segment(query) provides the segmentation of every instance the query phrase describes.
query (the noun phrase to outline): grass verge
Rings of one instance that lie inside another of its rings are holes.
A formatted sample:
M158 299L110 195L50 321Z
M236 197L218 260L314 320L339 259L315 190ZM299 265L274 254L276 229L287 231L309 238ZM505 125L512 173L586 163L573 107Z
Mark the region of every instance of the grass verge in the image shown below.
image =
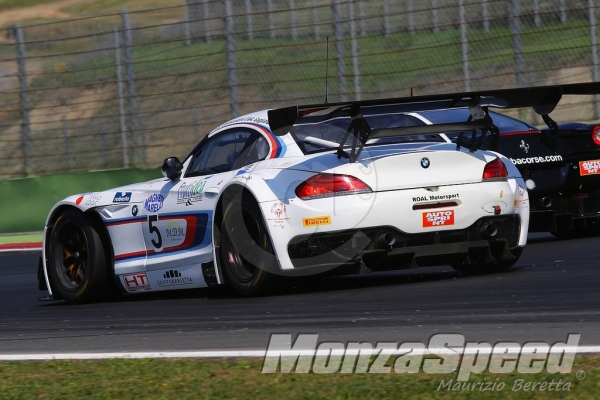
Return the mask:
M24 8L38 5L58 2L60 0L4 0L0 2L0 11L8 10L9 9Z
M422 398L497 399L596 398L600 385L600 356L577 356L571 374L520 374L515 372L503 375L484 373L471 375L469 382L471 390L454 391L443 386L451 380L456 383L456 374L398 374L393 372L385 374L307 374L293 373L261 374L262 360L137 359L133 360L114 359L97 361L0 362L0 398L58 398L65 399L96 398L226 398L234 399L259 398L343 399ZM525 390L527 382L552 382L556 382L542 390ZM482 391L478 382L493 387L497 390ZM500 383L504 383L503 390L498 390Z
M26 243L42 242L43 234L27 234L29 235L0 236L0 244Z

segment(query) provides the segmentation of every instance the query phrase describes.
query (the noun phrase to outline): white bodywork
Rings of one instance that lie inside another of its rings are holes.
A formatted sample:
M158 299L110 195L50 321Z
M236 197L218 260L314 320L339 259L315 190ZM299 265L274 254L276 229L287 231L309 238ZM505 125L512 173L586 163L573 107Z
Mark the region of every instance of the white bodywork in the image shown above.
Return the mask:
M295 273L288 251L289 241L297 235L383 226L391 227L408 234L435 231L466 229L482 218L493 215L495 206L501 207L500 215L518 215L520 222L519 246L525 246L529 215L527 191L517 168L501 154L484 151L470 152L464 149L457 150L451 142L391 144L365 148L357 162L351 164L345 159L338 159L333 150L307 155L302 152L290 134L277 138L269 129L266 110L239 118L222 125L210 133L209 138L231 128L242 127L259 132L269 143L270 149L266 159L236 170L205 176L186 178L185 171L190 165L190 157L184 161L183 177L174 181L162 179L122 187L102 192L70 196L53 207L46 223L47 231L61 208L72 207L96 213L102 218L109 234L114 256L114 272L124 289L130 293L207 286L200 264L212 263L215 258L213 239L213 215L220 196L230 185L239 185L250 191L258 203L269 231L281 273ZM295 195L297 185L319 172L353 175L372 187L372 193L302 200ZM507 181L482 182L482 171L485 164L498 157L502 159L509 173ZM441 199L452 199L457 205L451 209L453 220L436 218L448 209L413 210L414 204L425 205ZM427 157L431 164L427 169L420 167L422 157ZM48 288L52 292L44 256L44 271ZM433 221L434 225L425 227L424 220ZM319 269L309 269L308 273L319 273ZM44 255L47 247L47 233L44 242ZM220 284L223 278L218 271L217 279Z

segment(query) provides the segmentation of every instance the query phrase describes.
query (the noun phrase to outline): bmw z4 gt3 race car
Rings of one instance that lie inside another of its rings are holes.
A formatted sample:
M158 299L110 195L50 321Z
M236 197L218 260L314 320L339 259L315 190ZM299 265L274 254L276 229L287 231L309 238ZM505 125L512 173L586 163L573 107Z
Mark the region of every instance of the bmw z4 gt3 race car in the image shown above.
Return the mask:
M264 294L281 278L331 273L355 273L448 264L460 272L498 271L512 266L519 258L527 237L530 207L526 185L514 163L501 154L452 143L445 133L489 132L494 124L487 110L489 106L514 107L545 105L547 91L533 92L525 102L520 88L516 94L510 91L468 93L291 107L259 112L236 118L212 130L181 163L175 156L165 159L162 169L165 178L100 192L76 194L56 204L48 215L39 270L40 289L49 291L48 299L62 299L73 303L91 301L117 289L127 294L228 284L245 296ZM414 111L462 107L472 115L468 121L426 124L414 117Z

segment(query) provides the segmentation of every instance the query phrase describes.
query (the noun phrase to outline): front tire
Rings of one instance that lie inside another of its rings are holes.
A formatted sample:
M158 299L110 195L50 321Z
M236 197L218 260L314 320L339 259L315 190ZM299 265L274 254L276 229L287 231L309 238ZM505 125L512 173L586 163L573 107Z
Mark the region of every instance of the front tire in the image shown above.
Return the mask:
M61 214L55 222L50 235L48 260L49 260L48 270L50 275L54 292L68 303L83 303L97 300L108 291L107 263L105 249L98 230L93 220L81 211L73 209L68 209Z
M274 271L277 265L271 241L258 206L255 201L248 196L244 196L242 201L235 199L225 205L222 222L220 229L220 255L222 265L229 282L233 288L243 296L256 296L265 294L271 290L276 283L277 277L268 271Z

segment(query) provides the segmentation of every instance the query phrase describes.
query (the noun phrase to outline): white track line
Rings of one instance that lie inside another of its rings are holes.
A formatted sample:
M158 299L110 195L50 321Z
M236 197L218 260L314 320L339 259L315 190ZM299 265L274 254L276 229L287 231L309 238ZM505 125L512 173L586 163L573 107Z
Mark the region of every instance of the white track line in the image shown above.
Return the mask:
M31 248L13 249L0 249L0 252L16 252L29 251L33 251L40 252L42 249L42 247L38 247L40 248Z
M0 361L54 360L85 360L108 359L132 359L155 358L198 358L202 359L211 358L264 358L267 352L264 350L233 350L229 351L189 351L173 352L169 351L161 352L117 352L95 353L67 353L33 354L0 354ZM570 353L575 352L578 354L596 354L600 353L600 346L565 346L560 349ZM447 348L419 351L415 349L414 354L431 354L435 355L446 354L462 354L464 349L458 347L454 351ZM316 352L312 350L303 350L299 352L293 351L277 351L273 356L283 355L281 356L312 355ZM334 351L332 355L347 355L354 354L358 355L358 351ZM469 353L475 354L478 350L470 349ZM377 350L372 353L377 355Z

